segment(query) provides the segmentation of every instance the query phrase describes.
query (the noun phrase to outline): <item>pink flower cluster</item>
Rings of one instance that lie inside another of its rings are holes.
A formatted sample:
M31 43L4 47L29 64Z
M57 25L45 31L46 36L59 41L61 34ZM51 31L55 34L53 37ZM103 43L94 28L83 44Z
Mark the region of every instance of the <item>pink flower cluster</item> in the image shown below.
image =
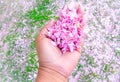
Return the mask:
M54 25L53 27L52 25L52 27L48 29L48 36L54 43L63 53L68 52L72 52L78 48L81 40L82 30L84 25L83 18L83 14L81 10L78 5L79 4L74 3L70 3L70 4L65 6L59 13L59 18Z

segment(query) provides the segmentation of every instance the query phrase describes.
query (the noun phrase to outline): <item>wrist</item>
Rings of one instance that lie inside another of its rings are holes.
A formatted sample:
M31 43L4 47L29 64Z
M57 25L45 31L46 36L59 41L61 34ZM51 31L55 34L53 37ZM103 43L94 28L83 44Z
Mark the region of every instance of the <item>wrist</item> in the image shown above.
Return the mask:
M40 67L38 71L38 73L37 77L36 82L67 82L67 78L60 74L60 73L48 68L42 67Z

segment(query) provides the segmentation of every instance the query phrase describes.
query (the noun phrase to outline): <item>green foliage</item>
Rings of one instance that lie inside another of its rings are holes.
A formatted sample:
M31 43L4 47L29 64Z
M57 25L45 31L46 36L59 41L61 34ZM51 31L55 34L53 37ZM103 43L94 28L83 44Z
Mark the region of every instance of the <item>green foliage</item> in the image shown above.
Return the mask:
M90 75L89 74L82 77L83 82L84 81L86 81L86 80L90 79ZM88 82L89 81L87 81L87 82Z
M10 51L7 51L6 54L7 57L10 56Z
M115 55L116 57L120 57L120 50L115 50Z
M77 73L78 72L73 72L72 75L73 76L75 77Z
M41 0L43 1L39 0L36 0L36 1L38 4L36 7L31 10L30 10L25 14L25 18L26 18L30 21L27 23L33 27L35 26L40 27L45 24L45 22L51 19L51 18L58 19L58 17L53 15L53 12L48 8L51 3L51 1L47 0ZM53 7L52 9L56 8L57 7Z
M25 71L27 72L31 72L32 71L32 67L28 66L27 65Z
M80 69L81 68L84 66L82 64L78 63L77 68L78 72Z
M87 58L87 63L92 66L94 65L94 58L89 56Z
M21 22L16 22L17 29L18 28L24 28L26 26Z
M28 82L27 79L28 81L27 75L28 77L28 73L27 72L23 72L20 76L22 79L19 81L24 82Z
M36 59L34 58L38 55L37 54L32 52L32 53L29 54L29 58L27 59L29 59L29 63L33 65L36 64Z
M93 78L98 77L98 74L94 73L92 73Z
M110 64L106 64L105 66L104 64L104 72L109 72L110 70Z
M28 55L28 61L29 65L27 67L26 65L26 70L24 71L29 72L36 71L38 69L36 57L38 55L34 52L30 52Z
M40 0L41 3L38 4L37 7L36 7L33 9L27 12L29 13L26 13L26 17L30 19L31 23L35 25L38 24L42 25L46 22L45 21L51 20L49 19L53 18L52 13L52 11L48 9L48 6L46 6L50 4L50 1L48 0L44 0L41 2ZM36 1L38 2L39 0Z
M7 57L10 56L12 51L11 50L14 46L15 45L15 41L16 41L18 35L16 34L10 34L8 35L7 35L5 40L3 41L6 42L7 42L9 46L8 47L8 52L7 50L6 55Z
M87 82L92 82L92 79L94 79L98 77L98 74L91 72L89 74L85 75L82 77L81 76L82 81Z
M40 1L42 5L46 5L50 4L50 0L37 0L35 1L39 4Z
M14 80L18 80L19 76L20 70L17 69L12 71L12 75L14 78Z
M15 40L16 36L15 34L10 34L6 36L6 42L11 42L12 41L13 42Z
M14 70L13 73L15 76L18 76L19 72L19 70Z
M43 0L43 3L48 4L50 3L50 0Z
M31 50L35 49L35 41L32 41L30 45L30 49L33 49Z

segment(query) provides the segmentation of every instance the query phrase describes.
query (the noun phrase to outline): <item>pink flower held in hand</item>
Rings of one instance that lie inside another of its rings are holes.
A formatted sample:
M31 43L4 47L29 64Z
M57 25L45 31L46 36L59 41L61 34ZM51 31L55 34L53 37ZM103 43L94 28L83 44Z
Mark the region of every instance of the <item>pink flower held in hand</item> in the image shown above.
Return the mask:
M83 17L83 13L79 7L77 3L73 2L69 3L71 4L65 6L59 13L59 18L53 26L48 29L48 35L47 35L56 45L63 53L67 52L71 52L75 50L77 50L78 46L80 43L81 42L82 30L84 26Z

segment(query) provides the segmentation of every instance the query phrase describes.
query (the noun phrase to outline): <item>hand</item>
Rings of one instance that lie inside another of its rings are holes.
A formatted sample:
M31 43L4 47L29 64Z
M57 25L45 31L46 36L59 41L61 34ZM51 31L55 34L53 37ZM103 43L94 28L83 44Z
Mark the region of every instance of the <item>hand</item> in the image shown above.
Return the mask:
M66 78L70 75L73 69L74 69L78 62L81 54L80 55L81 51L81 48L76 51L70 52L69 52L62 54L62 53L59 48L55 46L52 44L52 40L50 40L50 39L46 37L47 33L48 33L47 28L50 28L53 24L54 26L55 20L51 20L49 23L42 28L36 40L36 44L38 55L39 60L40 68L44 68L42 69L46 68L54 71L57 72ZM82 48L82 41L80 45Z
M48 30L47 29L54 25L55 21L56 20L51 20L50 22L41 29L36 40L36 47L38 55L39 62L40 68L40 70L44 70L45 71L50 70L59 74L65 78L68 78L69 74L70 75L77 64L79 60L81 54L81 50L83 41L82 40L79 46L81 47L77 50L72 51L74 52L68 52L63 54L58 47L53 45L52 42L52 40L46 37L46 36L48 32Z

